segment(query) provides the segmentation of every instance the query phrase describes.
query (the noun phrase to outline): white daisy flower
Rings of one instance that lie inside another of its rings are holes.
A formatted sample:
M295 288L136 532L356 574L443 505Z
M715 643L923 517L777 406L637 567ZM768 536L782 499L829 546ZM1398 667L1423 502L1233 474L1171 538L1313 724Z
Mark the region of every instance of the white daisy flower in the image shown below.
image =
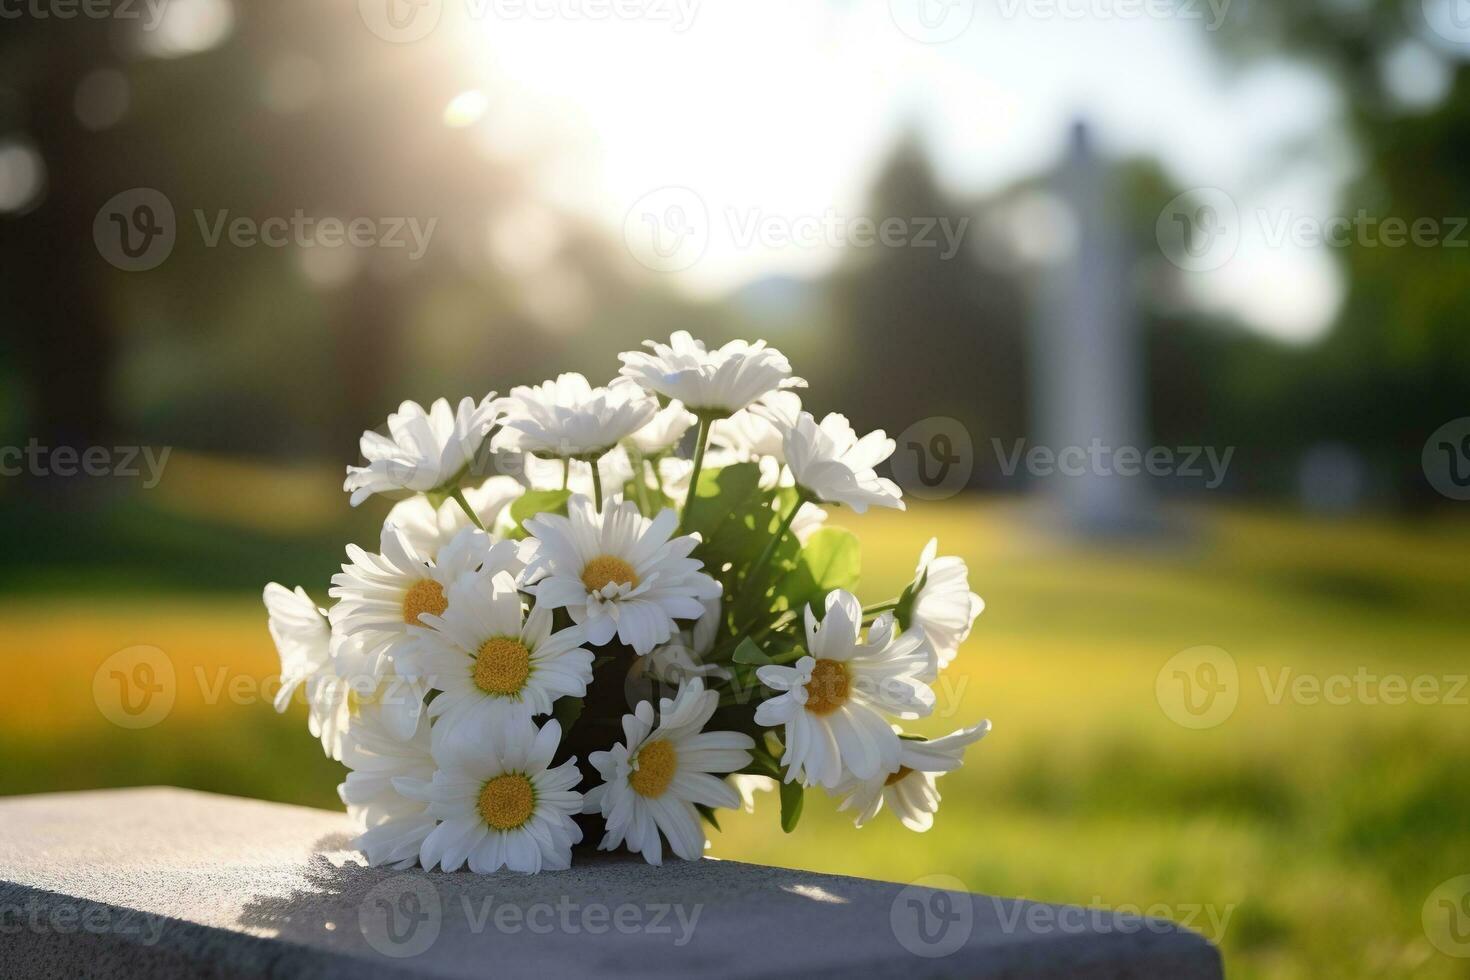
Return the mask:
M757 461L762 467L762 487L789 486L793 481L786 464L784 442L786 433L794 426L801 411L801 399L794 391L771 392L749 408L736 413L727 419L717 420L711 427L711 445L725 450L737 461Z
M482 731L501 716L511 715L525 719L550 713L554 702L562 696L583 696L592 678L593 653L581 647L584 632L576 626L553 633L552 610L538 603L527 616L514 580L508 573L463 575L449 587L447 608L442 615L425 614L416 630L421 640L410 656L414 672L440 693L431 703L428 711L441 727L479 726Z
M593 388L582 374L567 373L540 385L515 387L503 402L506 413L503 428L494 441L495 448L529 452L543 457L578 458L597 458L648 423L658 411L658 402L636 386L625 383Z
M749 765L754 741L746 734L724 731L702 732L718 706L719 693L705 690L697 677L682 687L674 699L661 699L656 728L653 708L646 700L622 719L625 739L608 751L591 753L590 760L604 781L587 794L584 812L603 814L607 830L598 848L611 850L626 842L629 851L642 854L651 865L662 864L660 831L677 857L692 861L702 856L706 838L695 804L736 809L741 803L740 794L720 777Z
M860 827L877 815L886 804L906 828L918 832L930 830L941 799L936 786L937 776L960 767L965 748L987 735L991 727L989 721L983 721L971 728L958 730L941 738L925 741L900 739L899 768L889 774L881 774L867 780L849 780L838 786L834 794L845 797L838 810L855 809L855 826Z
M280 686L274 699L275 710L284 712L298 688L326 667L331 655L331 629L325 611L318 608L303 589L298 587L294 592L277 583L269 583L262 596L268 612L268 629L277 649L281 666Z
M538 730L532 722L504 718L488 741L481 741L467 730L451 731L433 746L437 769L425 796L430 816L442 821L424 840L419 857L424 868L454 871L465 865L474 873L491 873L503 867L526 873L569 868L572 846L583 837L572 816L582 810L583 796L573 788L582 780L573 758L554 768L548 768L561 739L560 725L552 719Z
M791 376L791 367L785 355L761 341L751 344L737 339L712 352L685 331L676 331L668 344L645 341L651 352L635 351L619 354L623 364L620 374L636 381L646 389L669 399L677 399L693 412L713 417L724 417L745 408L769 392L790 387L805 387L806 381Z
M785 458L798 486L820 500L849 506L857 513L864 513L869 505L905 509L900 488L890 480L877 476L873 468L892 454L896 444L879 429L859 439L844 416L835 413L827 415L819 425L810 413L801 411L794 426L786 433L784 443Z
M757 774L737 773L728 776L727 780L740 796L742 810L746 813L754 813L756 809L756 802L755 793L760 792L771 792L777 790L779 783L773 778Z
M649 422L630 436L628 440L638 452L645 456L658 456L673 450L679 443L689 428L697 422L696 417L685 409L676 399L657 412Z
M370 865L405 868L417 863L422 843L437 823L423 801L436 767L431 755L430 723L422 718L411 736L405 740L395 736L376 710L364 710L349 722L343 742L342 761L350 770L338 791L351 819L364 830L351 844L365 855ZM404 788L414 795L404 795Z
M543 459L526 452L519 476L528 489L545 491L565 488L590 497L595 491L591 463L578 460ZM627 453L620 445L603 454L596 462L602 485L610 491L622 487L634 477L634 469Z
M692 627L679 630L670 641L657 647L648 656L635 658L628 675L628 690L635 690L633 685L642 681L646 677L664 684L673 685L674 690L692 678L712 677L721 680L728 680L732 676L729 670L707 660L713 648L720 621L721 605L717 598L704 601L705 611Z
M410 739L418 726L423 712L427 687L421 680L399 672L395 658L387 658L371 653L359 638L334 634L332 658L327 669L316 676L310 684L313 713L320 718L324 746L331 739L330 757L340 760L346 730L352 719L365 711L375 712L389 731L399 739Z
M521 569L517 542L496 542L476 528L463 529L437 551L433 560L414 546L408 533L392 524L384 524L378 555L352 544L346 548L350 560L334 578L329 594L339 600L328 614L334 629L361 642L367 654L388 659L406 651L415 639L409 628L419 624L422 613L443 614L447 605L446 589L463 574L480 568L517 573Z
M675 687L692 678L712 677L718 680L728 680L732 676L728 670L716 664L704 662L701 656L694 652L686 631L680 631L673 640L656 648L649 655L636 658L629 670L629 683L637 682L645 678Z
M710 598L703 601L704 610L691 628L684 631L689 637L689 647L699 659L707 656L712 650L720 628L722 615L722 607L718 598Z
M308 727L311 734L319 739L325 755L336 762L341 760L346 730L351 719L354 691L351 679L328 669L310 679L305 687L308 703Z
M446 485L473 461L486 435L494 425L498 409L493 393L477 404L471 398L464 398L454 410L446 399L436 400L427 413L417 402L405 401L387 420L389 437L369 430L363 433L359 447L367 466L348 468L343 490L351 492L350 504L355 507L374 493L398 494L429 491Z
M673 455L665 455L657 460L656 469L659 488L669 500L687 500L693 467L693 460ZM706 452L703 464L704 473L726 466L745 461L726 449L712 449Z
M657 484L664 496L671 500L687 500L693 465L692 460L678 456L670 455L658 459L654 467ZM723 465L723 461L712 459L715 453L707 452L704 465L712 469Z
M798 511L791 524L790 531L800 543L805 544L812 534L824 526L829 515L827 511L809 502L804 501Z
M459 533L475 526L461 505L455 500L446 500L436 508L425 495L417 495L394 504L385 521L398 528L407 539L414 552L429 561L435 561L441 549ZM522 485L510 476L493 476L479 486L463 489L463 495L483 526L494 538L510 529L508 508L524 491Z
M719 597L721 585L701 570L702 562L688 557L699 540L691 535L672 537L679 519L667 508L651 520L642 516L634 503L613 500L600 515L586 497L577 494L569 500L567 517L542 513L524 522L532 543L525 578L527 590L549 609L566 608L573 621L584 627L588 643L599 647L616 637L642 655L673 637L676 619L697 619L704 611L703 600Z
M807 654L793 666L769 665L758 668L757 676L764 685L782 693L758 705L754 721L765 727L784 726L782 764L788 766L787 780L833 788L846 778L869 779L898 768L899 740L884 715L913 718L930 714L936 699L932 689L918 677L928 664L930 655L921 637L910 634L895 637L891 616L880 617L869 630L866 641L861 640L862 607L854 595L839 589L828 595L825 618L819 623L810 607L806 610Z
M900 604L898 617L905 626L922 632L936 656L935 674L953 661L960 646L969 636L975 621L984 608L984 601L969 588L968 569L963 559L955 556L937 557L937 538L930 540L920 557L914 580Z
M360 647L333 633L325 612L317 608L302 588L292 592L274 582L265 589L264 596L269 616L269 628L281 659L281 683L273 702L278 712L285 711L297 689L303 690L308 709L308 731L321 742L325 755L340 761L343 737L358 691L369 697L381 683L374 665L361 656Z

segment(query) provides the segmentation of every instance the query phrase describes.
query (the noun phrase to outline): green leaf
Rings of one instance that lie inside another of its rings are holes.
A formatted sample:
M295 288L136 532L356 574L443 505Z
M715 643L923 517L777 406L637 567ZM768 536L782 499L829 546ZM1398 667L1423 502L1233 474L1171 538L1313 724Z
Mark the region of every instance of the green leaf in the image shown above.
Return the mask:
M758 463L748 462L706 469L701 473L696 495L699 507L708 502L723 500L730 503L737 503L744 500L759 485L760 473ZM715 513L719 515L718 508Z
M838 589L850 590L856 586L861 573L861 549L857 537L846 529L838 527L824 527L813 533L803 547L798 560L798 568L805 570L822 594Z
M838 527L824 527L812 534L798 556L795 567L777 586L776 595L785 599L784 609L799 610L810 604L819 610L823 609L827 594L837 589L853 590L859 580L861 568L861 549L858 539L848 530Z
M723 524L719 538L711 544L717 567L730 566L721 581L732 598L735 622L744 623L764 612L786 608L778 603L773 606L774 586L795 569L801 546L795 535L788 532L777 542L768 562L758 573L751 565L760 560L786 517L798 503L796 488L784 488L774 491L759 491L747 501L747 510Z
M703 819L707 822L717 831L721 829L714 809L703 804L695 804L696 808Z
M584 698L565 696L556 701L553 707L553 717L561 726L563 739L581 716L585 705Z
M905 630L911 625L913 605L919 592L923 589L927 582L928 574L927 566L917 581L910 582L901 595L894 611L896 620L901 628Z
M762 746L758 745L751 753L751 762L740 772L749 774L766 776L779 781L782 775L779 765L773 756L764 750Z
M759 466L754 463L742 463L705 470L701 473L695 492L692 515L686 519L686 532L698 531L706 544L716 541L727 523L735 520L736 526L731 529L738 533L740 516L750 507L753 498L759 499Z
M527 533L523 527L523 521L541 513L552 513L564 515L567 513L567 502L571 495L570 490L527 491L510 504L510 514L515 528L508 537L519 539L526 537Z
M737 663L760 666L772 663L771 658L753 641L748 637L744 637L734 652L732 658Z
M675 506L675 502L662 492L662 488L657 488L650 484L645 484L643 491L646 496L651 511L644 516L652 517L665 508L671 508ZM639 488L636 480L629 480L623 485L622 492L624 500L639 503L641 499L639 495Z
M427 491L425 495L436 509L452 497L454 491L460 488L471 468L471 463L466 463L450 477L439 485ZM488 437L484 442L487 447L489 442Z
M780 786L781 816L781 825L784 832L789 833L793 832L800 820L804 801L804 789L798 782L783 782Z

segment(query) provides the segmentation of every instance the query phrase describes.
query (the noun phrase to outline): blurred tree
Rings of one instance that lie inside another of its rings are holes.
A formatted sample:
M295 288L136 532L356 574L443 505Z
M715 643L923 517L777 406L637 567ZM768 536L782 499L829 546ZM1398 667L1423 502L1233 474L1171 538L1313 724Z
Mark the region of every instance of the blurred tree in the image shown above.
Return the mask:
M1323 71L1343 92L1348 130L1358 159L1358 173L1344 194L1339 213L1347 218L1427 220L1447 241L1432 246L1390 245L1370 227L1338 251L1349 288L1338 324L1321 345L1288 360L1294 367L1277 387L1269 411L1276 426L1293 430L1301 443L1331 439L1355 446L1392 477L1391 489L1400 500L1430 504L1438 500L1423 477L1418 457L1425 438L1444 422L1464 414L1470 402L1470 287L1470 232L1463 227L1470 193L1470 73L1465 72L1470 40L1454 0L1402 3L1397 0L1300 0L1287 4L1252 4L1215 37L1242 66L1286 53Z
M22 370L28 378L29 432L45 445L99 445L113 435L110 369L114 354L114 339L107 327L104 292L95 270L101 260L92 244L92 220L109 184L108 169L118 148L86 131L78 123L74 108L78 83L108 59L112 32L107 22L85 17L65 22L25 17L7 21L0 45L0 137L9 137L39 153L44 165L43 202L13 216L0 216L0 309Z
M0 216L0 305L25 385L26 432L48 443L93 444L118 436L203 450L352 458L361 429L375 425L403 398L471 394L539 378L558 357L595 375L614 372L613 354L651 324L699 327L699 314L630 273L631 260L581 223L541 205L553 244L533 242L512 219L536 203L530 185L540 161L534 149L512 157L488 148L501 123L492 72L464 51L464 34L448 27L417 43L389 44L364 27L355 1L182 0L161 7L166 22L152 31L141 21L89 17L8 19L0 41L0 137L35 147L49 174L43 197L23 214ZM178 241L158 268L129 274L110 266L93 242L93 219L112 196L139 186L160 191L174 207ZM232 244L219 222L298 218L374 219L385 233L410 220L431 236L422 259L410 259L406 249ZM99 69L105 69L122 108L99 122L82 104ZM464 92L484 113L450 119L445 108ZM225 17L213 35L190 37L208 10Z
M936 247L850 247L830 286L835 324L834 353L803 370L814 384L829 386L830 404L841 404L859 431L881 427L893 434L933 415L956 418L969 430L980 462L989 456L981 450L993 437L1008 442L1025 433L1024 300L1020 283L1013 276L978 262L978 231L984 223L973 206L946 193L939 185L918 141L911 136L898 145L876 180L867 214L877 225L889 218L900 218L916 236L928 222ZM939 222L958 233L958 250L951 255ZM976 472L977 482L993 482L999 475L984 469Z

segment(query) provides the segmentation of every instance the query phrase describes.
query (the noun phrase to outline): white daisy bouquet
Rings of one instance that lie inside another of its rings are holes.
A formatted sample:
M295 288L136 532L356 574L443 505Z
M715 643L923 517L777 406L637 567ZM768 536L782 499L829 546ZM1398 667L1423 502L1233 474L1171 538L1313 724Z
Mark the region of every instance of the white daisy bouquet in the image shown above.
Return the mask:
M351 544L324 610L302 590L270 584L263 594L283 670L278 710L303 692L312 733L349 771L338 792L363 831L354 843L373 865L482 872L566 869L585 834L659 864L667 850L682 859L700 858L720 808L752 807L755 789L779 787L782 827L795 829L807 789L822 787L863 823L887 807L912 830L928 830L940 800L935 784L990 727L987 721L932 741L905 734L898 724L933 712L937 674L951 663L982 608L960 558L938 556L931 540L903 594L866 607L855 597L861 551L853 533L825 523L829 506L903 508L900 489L874 471L895 449L881 430L859 438L841 414L817 419L803 410L786 356L762 343L733 342L713 351L683 332L623 356L621 374L604 388L574 373L497 398L401 405L383 433L363 433L364 466L348 467L346 485L354 507L375 494L394 499L375 552Z

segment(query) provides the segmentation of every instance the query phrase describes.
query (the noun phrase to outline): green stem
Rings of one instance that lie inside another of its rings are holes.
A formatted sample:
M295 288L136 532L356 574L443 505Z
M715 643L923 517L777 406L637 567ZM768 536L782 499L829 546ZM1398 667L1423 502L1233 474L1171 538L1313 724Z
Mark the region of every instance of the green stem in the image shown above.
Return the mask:
M571 458L563 458L564 467L562 489L566 491L569 487L570 468Z
M863 613L864 617L876 615L886 611L896 609L899 604L900 600L896 598L888 601L863 607Z
M787 611L774 620L763 625L759 625L762 617L755 617L735 632L734 636L716 652L713 659L718 663L728 658L743 637L758 642L772 633L780 631L797 622L801 618L799 613Z
M702 413L699 417L697 437L690 480L680 524L681 532L689 526L691 511L696 496L698 483L702 468L709 437L711 420Z
M603 511L603 495L598 460L595 459L590 461L596 506L599 514Z
M759 576L772 559L777 548L788 532L797 514L808 499L804 491L799 489L792 509L782 519L777 531L759 557L750 568L745 577L745 586L747 590L759 581Z
M640 512L646 517L654 516L651 512L651 503L648 492L646 461L642 454L633 449L629 451L635 474L634 481L634 489Z
M743 635L747 637L753 642L760 643L773 633L783 630L797 621L797 617L785 613L785 618L754 629L748 628Z
M482 531L486 530L478 516L474 511L463 494L462 489L457 487L451 493L451 498L455 500L474 524L478 528Z

